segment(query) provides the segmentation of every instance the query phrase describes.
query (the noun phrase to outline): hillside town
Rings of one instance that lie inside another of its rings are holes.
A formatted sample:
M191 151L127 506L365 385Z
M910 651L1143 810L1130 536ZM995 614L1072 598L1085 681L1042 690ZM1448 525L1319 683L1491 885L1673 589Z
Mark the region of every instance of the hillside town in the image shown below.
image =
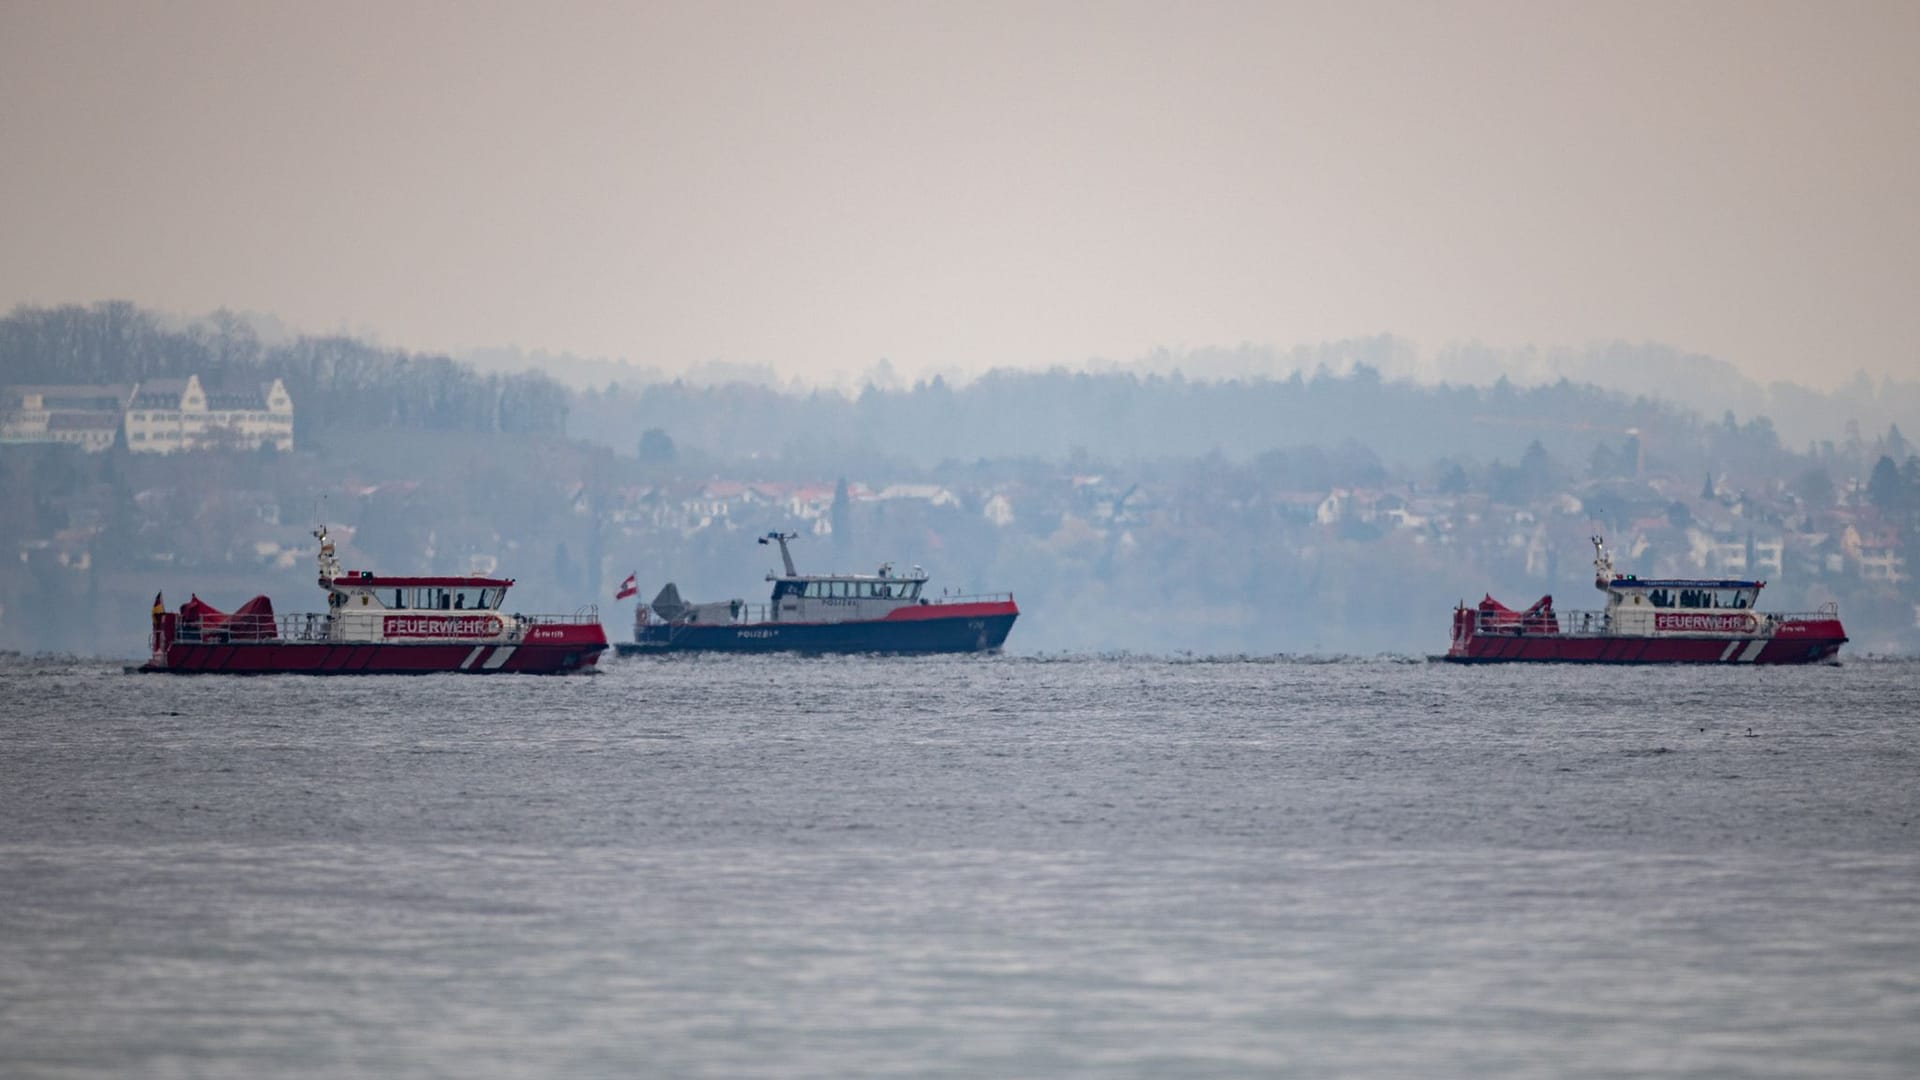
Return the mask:
M1559 462L1533 442L1514 466L1439 464L1412 475L1361 457L1312 487L1272 459L976 463L972 466L767 480L752 462L704 463L704 478L674 458L670 434L649 430L639 458L559 440L545 445L532 472L424 433L380 441L318 432L311 448L292 444L293 401L278 378L245 389L205 388L195 376L119 386L7 387L2 460L16 506L0 593L0 644L24 651L42 647L110 651L124 643L90 629L137 635L135 594L148 582L225 573L238 592L272 584L300 597L315 511L329 518L351 562L410 572L509 573L548 605L603 604L616 625L609 583L635 572L643 582L745 592L760 574L750 540L772 529L800 533L800 553L822 570L893 561L925 563L946 588L1012 587L1030 614L1019 645L1035 649L1233 652L1419 652L1439 635L1448 605L1489 591L1514 601L1557 592L1561 608L1590 607L1590 535L1604 533L1623 567L1647 576L1763 578L1776 611L1842 604L1861 651L1910 651L1920 644L1920 592L1913 583L1913 507L1920 467L1897 429L1848 455L1790 477L1683 473L1627 442L1598 441L1587 462ZM69 620L25 617L53 597L75 598L92 612ZM1154 620L1129 617L1158 604L1173 614ZM475 506L476 488L500 496ZM110 594L132 614L105 609Z
M925 566L937 591L1014 590L1022 606L1018 650L1422 655L1443 643L1450 608L1486 595L1520 605L1550 593L1563 611L1593 606L1591 536L1603 535L1626 573L1767 580L1764 608L1800 612L1838 603L1854 640L1847 655L1920 652L1920 456L1895 422L1872 430L1847 417L1869 408L1903 414L1913 387L1817 399L1793 421L1805 449L1788 446L1768 416L1710 418L1667 401L1579 384L1460 386L1385 379L1372 367L1227 381L1062 371L994 373L966 385L867 386L856 395L759 385L659 382L571 391L538 372L486 376L444 357L392 353L344 337L264 343L245 322L225 317L180 328L122 302L83 308L19 309L0 323L0 649L118 655L138 649L154 590L232 605L265 591L291 611L312 600L311 529L327 523L346 565L392 573L503 574L534 611L598 607L615 634L634 612L611 588L631 574L647 596L670 581L693 596L761 599L759 535L796 533L795 557L813 571L868 571L884 563Z

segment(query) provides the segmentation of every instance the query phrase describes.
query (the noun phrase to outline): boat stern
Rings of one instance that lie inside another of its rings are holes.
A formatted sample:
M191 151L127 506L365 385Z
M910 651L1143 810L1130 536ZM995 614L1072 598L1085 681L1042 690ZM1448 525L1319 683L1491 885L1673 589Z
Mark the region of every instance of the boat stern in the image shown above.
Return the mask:
M520 647L528 652L527 665L515 669L532 672L555 673L592 670L609 645L603 626L595 617L589 621L573 621L535 624L527 629Z

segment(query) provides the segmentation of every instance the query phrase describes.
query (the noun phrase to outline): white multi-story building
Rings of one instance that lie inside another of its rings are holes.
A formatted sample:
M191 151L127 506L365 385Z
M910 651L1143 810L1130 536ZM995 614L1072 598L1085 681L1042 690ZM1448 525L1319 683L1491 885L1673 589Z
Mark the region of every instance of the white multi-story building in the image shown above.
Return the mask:
M78 445L88 452L108 451L124 435L126 448L135 453L171 453L186 450L221 449L253 450L267 445L286 452L293 446L293 405L281 379L235 387L203 388L196 375L181 379L153 379L129 386L15 386L0 393L0 443L49 443Z
M8 387L0 396L0 443L48 443L77 445L90 454L110 449L118 437L125 408L132 395L133 386L48 385Z
M224 449L253 450L267 445L286 452L293 446L293 406L283 383L277 378L265 383L204 389L196 375L183 379L158 379L141 382L128 406L125 424L129 449L137 453L170 453L187 450Z

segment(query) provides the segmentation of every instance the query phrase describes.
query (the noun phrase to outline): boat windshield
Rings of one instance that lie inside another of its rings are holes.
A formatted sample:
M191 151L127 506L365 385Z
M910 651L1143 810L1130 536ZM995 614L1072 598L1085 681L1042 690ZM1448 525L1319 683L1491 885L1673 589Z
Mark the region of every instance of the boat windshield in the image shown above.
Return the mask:
M502 601L505 589L488 587L412 587L382 590L382 597L392 609L444 610L494 610Z
M1743 609L1752 608L1757 598L1757 589L1747 588L1670 587L1664 586L1646 590L1647 601L1656 608L1684 608Z
M829 580L806 581L803 595L812 599L916 599L923 583L915 580Z

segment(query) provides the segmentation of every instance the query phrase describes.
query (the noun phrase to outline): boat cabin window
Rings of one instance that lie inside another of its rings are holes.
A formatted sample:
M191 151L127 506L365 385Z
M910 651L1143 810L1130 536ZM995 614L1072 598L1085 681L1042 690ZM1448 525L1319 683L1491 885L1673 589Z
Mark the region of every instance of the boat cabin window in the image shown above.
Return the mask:
M801 595L811 599L832 598L857 599L916 599L923 582L892 579L888 580L835 580L783 583L776 585L775 596L776 600L784 596Z
M383 594L383 599L388 599L388 606L394 609L443 610L495 610L504 599L504 589L471 587L449 589L436 587L394 588L390 594Z
M1649 600L1655 607L1669 607L1737 610L1751 608L1756 600L1758 590L1750 588L1681 588L1676 590L1656 589L1648 593Z

